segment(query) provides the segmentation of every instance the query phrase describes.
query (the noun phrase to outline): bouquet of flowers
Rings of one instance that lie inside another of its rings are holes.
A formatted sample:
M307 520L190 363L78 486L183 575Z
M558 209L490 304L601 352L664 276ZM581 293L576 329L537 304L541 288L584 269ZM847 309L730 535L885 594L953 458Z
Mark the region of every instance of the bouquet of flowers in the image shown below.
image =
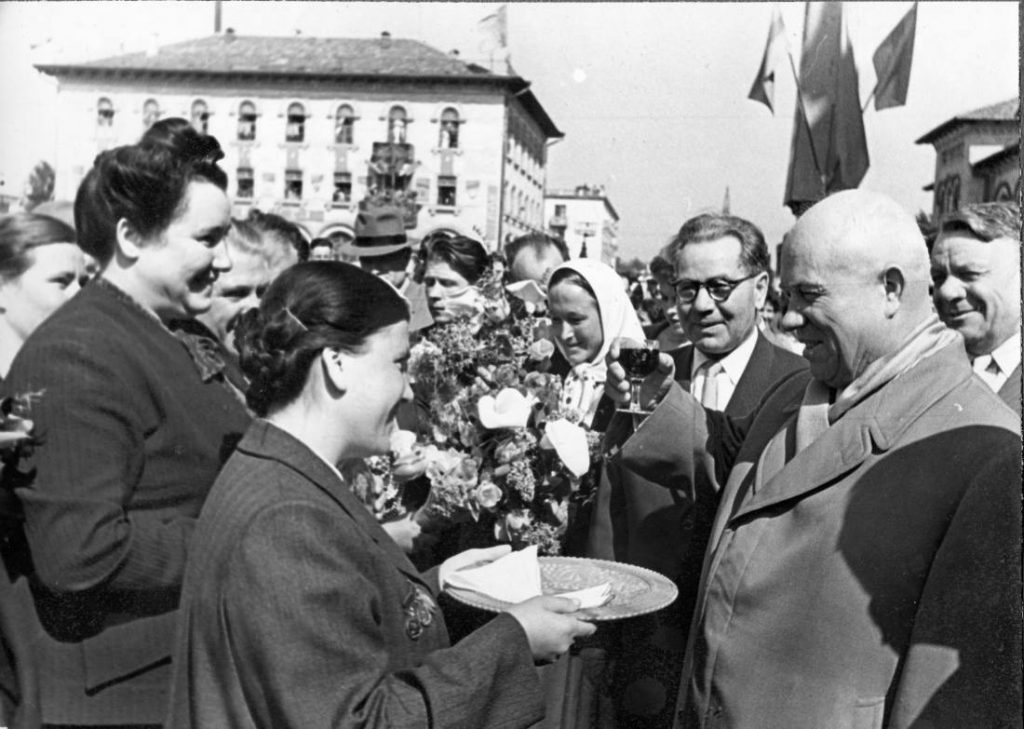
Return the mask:
M430 443L424 449L431 491L423 508L434 517L450 521L472 519L490 526L495 539L518 546L537 544L543 553L558 554L572 513L592 498L597 478L599 436L581 425L581 416L562 404L562 379L547 372L554 350L546 318L532 316L528 306L513 314L500 279L491 276L480 283L477 300L470 311L448 323L433 326L412 349L409 368L420 411L427 420Z

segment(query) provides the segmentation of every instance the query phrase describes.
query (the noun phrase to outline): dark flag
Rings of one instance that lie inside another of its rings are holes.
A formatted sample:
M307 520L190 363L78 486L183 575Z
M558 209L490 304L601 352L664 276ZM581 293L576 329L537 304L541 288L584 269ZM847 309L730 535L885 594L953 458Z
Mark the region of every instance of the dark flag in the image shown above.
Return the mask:
M916 27L917 1L879 46L872 58L877 79L875 91L875 108L879 111L887 108L901 106L906 103L911 69Z
M796 211L832 192L857 187L868 170L869 159L859 99L858 75L843 16L843 2L807 2L798 87L798 99L784 203Z
M765 49L760 68L749 93L748 98L764 104L774 113L773 103L774 97L774 88L776 77L776 69L785 57L788 51L783 20L779 11L775 9L772 16L772 20Z

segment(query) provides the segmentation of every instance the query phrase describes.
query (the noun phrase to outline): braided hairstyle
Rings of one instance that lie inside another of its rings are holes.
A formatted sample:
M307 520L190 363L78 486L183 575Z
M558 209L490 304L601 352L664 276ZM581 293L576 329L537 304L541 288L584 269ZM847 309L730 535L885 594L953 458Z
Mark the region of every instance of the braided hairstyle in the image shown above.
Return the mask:
M242 368L251 382L246 396L249 407L260 417L295 400L301 394L311 367L324 348L334 348L349 352L361 352L368 337L387 327L410 319L408 303L394 288L378 277L350 264L336 261L316 261L298 264L286 270L275 279L262 298L258 309L251 309L243 315L235 332L235 341Z

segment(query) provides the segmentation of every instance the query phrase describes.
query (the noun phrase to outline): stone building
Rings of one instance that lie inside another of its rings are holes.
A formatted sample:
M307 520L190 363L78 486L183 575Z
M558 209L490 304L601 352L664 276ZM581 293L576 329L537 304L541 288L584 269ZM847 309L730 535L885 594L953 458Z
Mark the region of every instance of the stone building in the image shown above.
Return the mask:
M549 232L564 239L572 257L586 256L599 259L612 266L616 264L618 256L618 214L601 186L578 185L574 190L550 191L544 197L544 217L548 224Z
M1014 98L953 117L918 139L916 144L932 144L936 152L935 180L923 189L934 192L933 215L935 221L963 204L1004 200L1019 200L1021 192L1019 150L1020 133L1019 98Z
M351 238L358 203L366 197L385 196L404 205L410 235L417 238L440 229L480 238L492 249L500 241L528 232L543 230L543 200L548 142L563 136L529 88L529 82L517 76L496 74L414 40L391 38L387 32L375 39L238 36L231 32L91 62L36 66L58 80L57 112L63 120L56 151L57 197L71 198L99 150L135 141L159 118L182 117L218 138L227 155L221 163L229 175L234 215L244 217L252 206L293 219L311 237Z

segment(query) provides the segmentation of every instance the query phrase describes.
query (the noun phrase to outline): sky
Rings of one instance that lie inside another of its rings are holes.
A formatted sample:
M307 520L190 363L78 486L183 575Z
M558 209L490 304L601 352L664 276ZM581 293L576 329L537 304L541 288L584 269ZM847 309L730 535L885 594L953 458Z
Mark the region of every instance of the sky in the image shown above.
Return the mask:
M761 61L773 9L780 9L798 68L804 4L751 2L607 3L510 3L508 7L508 50L514 70L525 79L565 137L550 147L547 175L548 189L572 188L579 184L601 184L619 215L619 257L649 260L689 216L720 207L728 187L732 212L759 224L771 246L779 242L795 220L783 202L796 96L794 77L783 72L775 87L775 112L746 98ZM861 186L891 195L910 212L931 211L931 195L921 189L933 180L935 159L933 147L913 142L954 115L1019 95L1018 6L1013 2L923 2L920 6L907 106L877 112L870 106L864 115L871 165ZM0 2L0 181L6 194L17 194L36 161L50 158L60 122L54 116L56 82L32 69L34 63L82 61L213 34L213 2ZM491 60L479 21L497 9L497 3L227 1L223 5L223 26L245 35L376 37L385 29L395 37L413 38L487 66ZM846 9L863 102L876 83L871 57L878 45L911 7L911 2L847 2Z

